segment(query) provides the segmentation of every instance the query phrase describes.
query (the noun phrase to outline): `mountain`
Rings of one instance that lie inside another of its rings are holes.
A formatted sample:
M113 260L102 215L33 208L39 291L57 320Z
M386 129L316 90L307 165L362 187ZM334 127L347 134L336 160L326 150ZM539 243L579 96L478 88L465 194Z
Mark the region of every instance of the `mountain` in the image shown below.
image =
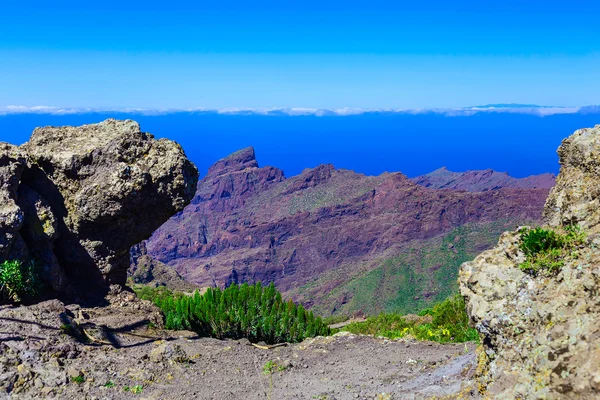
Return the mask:
M497 172L490 169L485 170L467 171L462 173L449 171L445 166L430 173L413 178L411 179L416 183L425 187L436 189L466 190L472 192L477 192L507 188L536 188L551 189L554 185L556 179L555 175L549 173L531 176L524 178L515 178L510 176L505 172Z
M444 298L457 289L456 281L458 266L494 244L499 233L525 223L534 223L539 220L548 188L510 188L474 193L462 191L428 189L416 184L401 173L387 173L377 176L367 176L325 164L286 179L281 169L259 166L253 148L246 148L216 162L198 183L196 194L190 204L156 231L147 243L148 254L171 267L188 281L201 286L225 286L231 283L273 281L281 291L324 315L362 310L367 313L395 310L413 312Z

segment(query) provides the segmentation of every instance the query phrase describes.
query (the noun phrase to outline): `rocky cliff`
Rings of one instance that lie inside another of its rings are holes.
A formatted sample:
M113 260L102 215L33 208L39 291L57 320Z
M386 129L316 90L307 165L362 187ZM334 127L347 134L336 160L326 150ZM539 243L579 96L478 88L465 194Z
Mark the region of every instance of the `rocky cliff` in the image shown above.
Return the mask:
M588 235L586 244L564 257L562 269L555 275L542 274L533 276L517 268L526 258L521 248L521 231L507 232L501 237L497 247L481 254L474 261L465 263L461 268L459 281L461 294L465 296L469 315L482 336L480 386L491 398L506 399L521 398L525 399L542 398L596 399L600 397L600 306L598 302L600 283L600 258L598 230L600 223L599 193L600 189L600 126L590 129L581 129L563 141L558 151L561 166L556 185L552 190L546 203L544 216L550 228L559 229L573 224L581 226Z
M505 188L537 188L550 189L554 186L556 177L552 174L548 173L539 175L534 175L524 178L516 178L512 177L505 172L498 172L490 169L467 171L462 173L449 171L445 166L439 169L427 174L412 178L414 182L422 186L434 189L441 189L464 190L475 192L481 191L494 190Z
M19 147L0 142L0 262L13 259L35 263L47 285L53 292L73 298L105 293L109 284L124 284L129 263L129 250L131 246L145 239L166 220L187 205L193 196L198 176L196 168L186 157L180 146L168 140L155 140L152 135L142 132L135 121L107 120L101 123L76 127L55 127L37 128L27 143Z
M364 311L370 313L387 310L415 311L447 296L456 289L455 282L459 264L494 244L493 237L505 230L540 218L548 189L506 189L477 193L426 189L399 173L388 173L377 176L367 176L325 165L303 171L300 175L286 178L281 170L271 167L259 167L253 149L247 148L217 162L199 183L192 203L155 232L147 244L149 255L172 267L187 280L202 286L224 286L233 282L274 281L280 290L322 313Z

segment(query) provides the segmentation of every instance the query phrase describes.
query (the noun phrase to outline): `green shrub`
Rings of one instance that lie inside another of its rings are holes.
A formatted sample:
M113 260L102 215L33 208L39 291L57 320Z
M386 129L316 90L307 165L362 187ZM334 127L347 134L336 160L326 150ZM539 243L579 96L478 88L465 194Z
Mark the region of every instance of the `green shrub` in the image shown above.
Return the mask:
M315 317L312 312L305 310L302 305L297 305L291 300L284 302L281 295L272 284L263 288L262 283L252 284L232 285L223 290L210 288L202 295L197 291L191 296L171 292L165 289L156 290L138 289L140 297L151 300L162 310L165 316L165 328L177 330L192 330L203 336L238 339L245 337L252 341L263 341L267 343L296 342L319 335L330 335L330 330L322 321L320 317Z
M24 264L19 261L14 260L12 261L5 261L0 264L0 301L19 302L25 297L34 295L37 282L35 276L35 267L33 263Z
M464 299L457 294L436 305L432 308L426 309L419 313L420 319L409 319L403 315L395 313L383 313L377 316L368 318L366 322L353 323L342 329L357 334L367 334L395 339L411 335L417 339L435 341L443 343L448 342L462 343L468 341L479 341L478 332L469 326L469 319L466 313Z
M580 227L571 225L564 228L562 232L557 232L553 230L539 227L534 229L528 228L521 229L520 248L524 253L527 260L518 265L520 269L534 276L541 275L552 275L558 273L568 258L577 256L577 249L585 244L586 236Z

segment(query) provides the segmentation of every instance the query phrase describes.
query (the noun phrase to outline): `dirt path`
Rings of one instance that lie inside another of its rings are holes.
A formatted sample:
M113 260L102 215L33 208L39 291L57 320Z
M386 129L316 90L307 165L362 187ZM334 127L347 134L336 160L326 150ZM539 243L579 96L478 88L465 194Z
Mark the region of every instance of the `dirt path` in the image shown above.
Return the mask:
M73 314L86 316L91 340L83 344L61 331L68 310L61 310L61 304L57 302L50 307L0 308L0 398L9 398L112 399L345 399L417 399L446 396L458 392L469 383L475 367L474 346L383 339L347 334L311 339L297 344L266 350L251 346L247 340L227 341L197 337L191 332L166 332L148 327L146 310L119 306L105 309L76 310ZM274 363L272 376L264 375L263 370L269 362ZM100 325L112 332L102 336ZM103 321L94 330L93 321ZM128 323L119 327L121 318ZM134 325L136 329L122 329Z

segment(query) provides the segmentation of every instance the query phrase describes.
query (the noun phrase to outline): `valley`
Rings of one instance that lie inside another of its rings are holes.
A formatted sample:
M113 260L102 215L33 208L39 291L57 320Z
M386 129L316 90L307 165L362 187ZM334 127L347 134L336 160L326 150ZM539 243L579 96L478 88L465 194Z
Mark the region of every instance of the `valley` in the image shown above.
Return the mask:
M500 233L521 225L539 223L544 202L554 178L550 175L519 179L496 173L479 174L475 184L468 174L459 190L425 188L400 173L387 173L377 176L368 176L326 165L304 170L300 175L286 178L282 170L271 166L260 167L253 148L246 148L216 162L198 184L195 196L187 207L159 228L145 244L149 257L174 269L187 281L201 287L214 286L224 287L233 283L274 282L280 291L322 315L391 312L413 313L443 300L458 289L456 281L460 264L495 244ZM498 176L502 177L502 187L498 188ZM480 191L486 184L490 190Z

